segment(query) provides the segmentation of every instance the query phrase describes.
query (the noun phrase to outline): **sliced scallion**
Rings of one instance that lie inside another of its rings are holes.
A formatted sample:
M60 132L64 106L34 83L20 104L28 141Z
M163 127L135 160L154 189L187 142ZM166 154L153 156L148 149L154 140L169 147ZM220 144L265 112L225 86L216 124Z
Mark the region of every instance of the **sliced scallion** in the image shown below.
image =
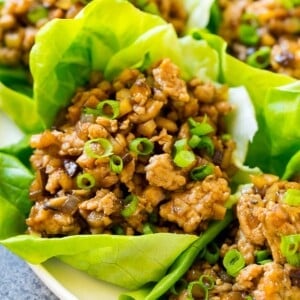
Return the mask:
M283 202L291 206L300 206L300 190L298 189L288 189L285 193L283 197Z
M82 189L88 190L94 187L96 182L94 177L91 174L87 173L82 173L84 174L79 174L76 178L76 183L79 188Z
M196 148L200 143L201 141L201 137L200 137L197 135L191 135L193 136L189 139L188 144L192 149Z
M259 263L270 259L271 252L269 250L265 249L266 250L259 250L254 253L255 254L256 262Z
M119 101L115 100L103 100L98 104L96 108L90 108L86 107L84 110L84 113L102 117L109 119L115 119L119 116L120 112L120 105Z
M246 60L246 63L254 67L258 68L263 69L267 68L270 63L271 50L270 47L261 47L261 48L248 56Z
M212 132L213 132L214 129L213 128L210 124L206 123L199 123L199 125L198 126L191 129L190 130L191 134L195 135L200 136L206 135Z
M289 264L299 267L300 265L300 254L299 250L300 244L300 234L294 234L292 235L286 235L281 237L280 249L282 254L286 259Z
M208 275L204 275L206 274L202 275L201 275L199 279L199 282L201 286L206 288L207 290L211 290L213 289L215 285L215 281L213 277Z
M202 136L213 132L214 130L214 128L208 123L206 121L207 118L203 118L205 119L201 122L198 122L193 119L194 118L189 118L188 121L188 123L190 127L190 131L192 135Z
M200 276L199 280L190 282L187 287L188 299L194 299L192 291L194 286L197 285L202 289L204 294L203 298L204 300L208 300L209 298L209 290L211 290L214 288L215 282L213 278L210 276L205 274Z
M186 280L181 278L182 279L180 279L170 288L170 292L174 295L178 295L181 292L187 288L187 282Z
M214 154L214 150L215 150L214 144L212 140L209 136L203 136L202 138L201 136L201 141L199 143L197 147L199 149L206 149L208 155L212 156Z
M266 260L262 260L258 262L257 263L257 264L262 265L272 262L273 262L272 259L264 259Z
M38 21L47 17L48 17L48 9L46 7L42 6L37 6L33 8L27 13L27 18L30 22L34 24L38 22Z
M150 234L154 233L154 229L151 223L145 223L143 227L143 234Z
M236 277L240 271L244 268L245 264L245 260L241 253L238 250L234 249L230 249L225 255L223 259L223 264L227 272L230 276Z
M124 230L121 226L117 225L119 226L114 226L112 229L113 233L117 235L123 235L125 234Z
M176 154L173 160L176 165L177 166L183 168L190 166L196 159L195 154L191 151L187 150L183 150L176 153Z
M175 153L177 153L183 150L187 150L187 139L183 138L185 139L180 139L175 141L174 145Z
M113 172L119 174L122 172L123 168L123 161L121 157L117 155L114 155L110 156L110 162L109 160L110 170Z
M122 216L126 218L130 217L136 210L138 206L138 197L136 195L130 194L124 199L124 203L125 205L122 211L121 212Z
M113 152L113 147L110 141L106 139L102 138L96 138L98 139L93 139L86 142L84 146L84 151L88 157L95 158L101 158L110 156Z
M148 155L152 153L154 148L154 144L150 140L146 138L140 137L141 138L137 138L131 141L129 145L129 149L133 152L139 155Z
M198 180L202 180L208 176L209 175L213 174L214 170L214 166L211 164L206 164L195 168L191 170L190 175L191 179L196 181Z
M260 38L257 31L257 28L249 24L241 24L239 28L239 38L242 43L248 46L254 46L258 43Z
M210 264L215 264L218 260L220 256L220 252L219 248L216 243L212 242L212 243L208 245L205 249L203 256L204 259Z

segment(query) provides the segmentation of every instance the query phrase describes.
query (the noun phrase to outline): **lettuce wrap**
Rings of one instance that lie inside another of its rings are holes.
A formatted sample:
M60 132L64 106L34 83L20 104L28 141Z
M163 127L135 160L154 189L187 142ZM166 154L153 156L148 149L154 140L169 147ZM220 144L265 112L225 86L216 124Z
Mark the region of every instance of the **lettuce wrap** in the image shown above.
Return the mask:
M14 110L16 104L30 116L30 124L25 116L17 124L26 132L37 132L52 125L58 112L67 105L76 88L85 84L88 80L90 73L95 70L101 71L108 80L113 79L125 68L137 68L144 70L162 58L168 57L179 66L185 79L199 76L206 80L228 84L233 92L231 98L237 107L236 116L232 116L228 121L231 133L237 142L236 162L239 166L243 165L245 158L248 165L281 175L290 159L299 152L299 133L297 123L287 122L299 118L299 83L291 78L254 69L225 54L226 45L222 39L198 30L183 38L178 38L173 28L159 17L141 12L126 1L118 0L95 0L84 8L74 20L54 20L44 26L37 36L36 43L31 52L30 63L34 85L33 99L21 94L10 94L12 101L6 103L7 109L16 119L19 112ZM202 236L171 234L153 234L133 237L104 235L78 235L62 238L42 238L34 236L24 235L24 221L30 205L27 195L32 173L15 157L20 153L15 146L1 154L0 174L2 178L2 185L7 187L0 191L0 203L2 215L0 231L1 243L24 259L32 263L40 263L52 257L56 257L71 265L99 278L130 289L142 288L136 297L145 299L144 295L150 293L149 299L156 299L172 286L189 267L202 246L216 237L232 219L230 212L224 220L212 224ZM278 126L275 122L282 112L282 107L287 107L288 116L281 122L287 125L282 127L284 134L278 141ZM294 176L299 164L294 162L289 165L289 176ZM141 275L140 268L141 262L146 266ZM275 167L272 162L280 158ZM19 194L21 182L22 198ZM249 150L247 141L251 141ZM290 106L285 103L288 98ZM252 126L244 126L245 122ZM115 11L119 12L116 18Z

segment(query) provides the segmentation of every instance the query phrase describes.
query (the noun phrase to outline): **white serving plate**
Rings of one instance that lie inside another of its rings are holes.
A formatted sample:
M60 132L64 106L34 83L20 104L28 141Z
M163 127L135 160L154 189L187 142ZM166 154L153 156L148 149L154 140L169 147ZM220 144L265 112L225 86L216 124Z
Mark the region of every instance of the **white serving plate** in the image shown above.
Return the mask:
M110 300L116 300L121 293L124 292L124 289L102 281L93 278L86 274L63 263L57 259L53 258L40 265L36 265L28 264L34 272L42 281L59 299L66 300L97 300L101 299Z

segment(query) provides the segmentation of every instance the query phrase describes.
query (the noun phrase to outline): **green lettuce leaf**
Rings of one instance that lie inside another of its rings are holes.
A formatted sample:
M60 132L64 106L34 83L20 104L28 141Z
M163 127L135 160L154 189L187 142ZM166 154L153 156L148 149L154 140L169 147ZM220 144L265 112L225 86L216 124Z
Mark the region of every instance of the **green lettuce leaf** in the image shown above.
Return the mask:
M12 155L20 160L20 162L24 164L24 166L28 168L29 169L31 169L31 167L29 159L32 154L33 150L29 145L30 137L32 136L28 135L27 135L20 137L17 142L9 143L9 145L7 145L0 147L0 152ZM0 124L1 126L1 121Z
M37 113L36 109L36 105L34 101L28 96L22 93L7 87L7 86L0 82L0 109L8 115L18 126L24 133L31 133L40 131L43 128L40 121L40 118Z
M13 89L28 95L32 95L31 83L30 78L28 71L21 67L15 67L17 68L2 66L0 64L0 82L4 84L9 88Z
M211 12L211 10L215 1L216 0L183 0L183 4L188 14L188 18L186 28L187 26L186 31L187 31L194 28L206 28L209 23Z
M295 176L296 177L300 175L300 150L299 150L292 156L287 165L285 169L285 171L282 177L283 180L287 180L291 179Z
M8 238L11 236L17 235L24 232L26 228L24 214L5 198L3 198L1 194L0 197L0 208L1 206L0 213L0 240Z
M0 197L8 202L18 210L25 217L29 212L31 205L29 198L29 186L33 179L33 175L17 158L13 156L8 154L0 153L0 183L1 181Z
M138 236L96 235L81 235L58 238L44 238L28 235L21 235L0 241L5 246L24 259L32 263L41 263L52 257L56 257L76 268L82 270L99 279L104 280L129 289L135 289L140 287L147 283L158 281L172 264L176 258L196 240L197 236L191 235L162 233ZM141 273L141 262L144 270Z
M239 86L243 85L247 90L251 98L255 111L258 124L258 130L249 146L245 164L251 167L259 167L262 171L282 176L289 161L294 154L300 150L300 143L298 126L296 121L299 116L300 105L299 96L299 81L287 76L253 68L226 54L223 64L223 69L225 82L232 86Z

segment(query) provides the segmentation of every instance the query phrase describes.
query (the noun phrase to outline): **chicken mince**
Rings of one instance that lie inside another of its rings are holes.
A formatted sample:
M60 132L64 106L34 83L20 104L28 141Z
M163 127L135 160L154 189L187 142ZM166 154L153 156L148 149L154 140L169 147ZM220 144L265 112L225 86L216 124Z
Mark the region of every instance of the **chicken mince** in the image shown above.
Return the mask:
M31 137L31 145L35 150L31 158L32 165L37 175L31 187L30 196L34 203L27 222L29 232L46 236L69 235L81 233L108 233L121 232L129 235L143 233L149 226L153 232L175 232L198 233L205 229L209 220L222 219L226 212L225 203L230 196L229 175L234 169L231 163L231 155L235 146L225 130L222 118L232 110L227 100L227 86L218 87L195 78L187 82L181 79L178 67L167 58L147 72L143 73L135 69L127 69L115 80L111 82L104 80L100 74L94 73L88 88L78 90L68 108L65 119L59 120L59 124L52 129ZM102 105L104 115L98 112ZM118 106L114 112L113 105ZM117 110L117 117L113 116Z
M29 53L34 43L37 31L47 22L55 18L73 18L82 9L84 5L82 1L62 0L5 0L2 9L0 4L0 64L9 66L28 65L29 61Z
M53 19L58 18L74 18L78 13L89 1L83 0L5 0L3 4L0 0L0 65L11 66L16 66L23 65L28 66L29 62L29 53L35 41L35 37L38 31L44 24ZM157 13L168 22L174 25L174 27L179 34L183 32L187 19L187 14L184 8L182 0L172 0L168 1L154 0L149 0L148 5L152 4L155 5L155 10L149 12ZM144 1L142 6L139 2L132 0L131 2L139 8L147 10Z
M295 300L300 299L300 268L292 267L281 254L280 247L281 236L300 233L300 207L288 205L283 201L286 191L290 189L300 190L300 182L294 182L280 181L276 175L260 175L252 178L253 185L244 188L241 192L236 209L237 220L226 233L225 237L219 238L218 244L220 251L220 258L214 263L210 263L204 260L203 255L197 260L184 277L185 282L198 281L201 276L206 275L214 284L208 292L208 299L215 300L240 300L244 299L267 300ZM222 263L224 256L232 249L236 249L241 253L245 261L245 265L236 276L229 276ZM194 299L204 299L204 291L200 285L194 284L191 293ZM188 290L184 287L177 295L171 294L169 300L190 299ZM258 254L263 253L267 256L260 261Z
M284 1L266 0L219 0L223 18L218 32L228 43L229 47L228 49L231 54L255 67L264 68L271 70L275 72L282 73L292 76L298 79L300 78L300 6L295 4L292 8L285 6Z

